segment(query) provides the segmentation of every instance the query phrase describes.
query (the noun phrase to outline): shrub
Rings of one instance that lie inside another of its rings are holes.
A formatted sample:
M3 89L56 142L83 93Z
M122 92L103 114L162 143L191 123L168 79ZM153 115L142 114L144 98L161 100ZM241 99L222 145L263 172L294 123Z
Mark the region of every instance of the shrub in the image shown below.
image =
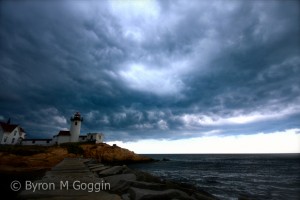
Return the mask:
M67 148L68 153L72 153L77 155L81 155L85 152L84 151L80 145L79 143L64 143L59 145L62 146L60 147Z
M48 147L40 146L29 146L11 145L1 145L0 148L0 152L3 152L17 155L24 156L29 156L34 155L39 153L43 153L46 152L47 148Z

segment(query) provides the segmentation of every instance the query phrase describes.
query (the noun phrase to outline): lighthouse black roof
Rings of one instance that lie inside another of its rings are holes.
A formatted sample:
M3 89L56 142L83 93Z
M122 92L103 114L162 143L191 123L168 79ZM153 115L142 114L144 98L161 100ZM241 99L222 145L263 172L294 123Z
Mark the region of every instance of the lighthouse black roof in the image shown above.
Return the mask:
M68 131L60 130L60 131L57 136L70 136L71 135L70 131Z
M83 121L83 119L80 114L79 112L76 112L72 118L71 116L71 121Z

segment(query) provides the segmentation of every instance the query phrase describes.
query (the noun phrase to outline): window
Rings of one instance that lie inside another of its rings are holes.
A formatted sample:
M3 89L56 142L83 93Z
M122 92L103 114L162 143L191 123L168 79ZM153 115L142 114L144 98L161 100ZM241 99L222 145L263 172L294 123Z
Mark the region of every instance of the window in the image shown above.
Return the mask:
M77 121L76 120L75 125L77 125Z
M4 143L6 143L7 139L7 137L4 138Z
M14 131L14 136L16 136L17 132L17 130Z
M13 138L11 143L13 144L15 140L15 138Z
M33 145L35 142L35 140L32 140Z

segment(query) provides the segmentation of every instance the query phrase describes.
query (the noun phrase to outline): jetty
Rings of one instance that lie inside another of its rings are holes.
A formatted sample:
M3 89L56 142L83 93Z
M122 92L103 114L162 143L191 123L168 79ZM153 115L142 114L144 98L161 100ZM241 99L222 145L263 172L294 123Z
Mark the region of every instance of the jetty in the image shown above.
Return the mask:
M34 182L30 182L24 183L24 190L20 193L19 198L22 199L42 199L44 200L49 199L53 200L64 199L69 200L73 199L78 200L92 199L107 200L120 200L120 196L106 192L110 189L108 184L105 185L104 179L99 178L96 173L92 172L89 168L87 164L91 159L71 158L66 158L58 164L45 174L43 178ZM101 189L106 189L106 191Z
M94 199L99 200L154 200L160 199L169 200L175 199L180 200L212 200L216 198L208 193L201 191L194 190L190 188L184 188L173 183L164 181L145 172L130 169L126 165L120 166L111 166L98 163L94 159L74 158L66 158L56 165L39 180L33 182L29 181L25 181L22 185L23 190L19 193L18 199L51 200L58 200L62 199L67 200L71 199L80 200Z

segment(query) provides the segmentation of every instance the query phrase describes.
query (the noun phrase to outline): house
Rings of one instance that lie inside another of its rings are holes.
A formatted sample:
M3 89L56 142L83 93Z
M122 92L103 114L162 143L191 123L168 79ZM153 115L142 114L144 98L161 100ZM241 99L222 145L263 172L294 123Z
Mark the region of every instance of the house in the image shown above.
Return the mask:
M101 133L88 133L87 136L86 142L87 141L95 142L96 144L98 143L102 143L104 138L103 139L104 135Z
M7 121L9 122L0 122L0 144L9 144L11 145L20 144L23 139L25 139L25 130L18 125L16 124L10 124L10 120Z
M79 142L87 142L87 141L91 142L95 142L96 144L99 143L103 142L104 136L102 133L89 133L86 135L80 135L79 138Z

